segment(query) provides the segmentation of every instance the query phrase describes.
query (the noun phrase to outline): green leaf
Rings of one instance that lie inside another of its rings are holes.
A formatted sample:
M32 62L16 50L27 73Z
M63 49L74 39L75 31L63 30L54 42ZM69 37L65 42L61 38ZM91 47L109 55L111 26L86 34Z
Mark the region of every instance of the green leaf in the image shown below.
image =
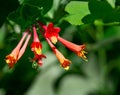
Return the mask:
M44 14L47 13L52 6L53 0L19 0L19 1L21 4L17 10L9 14L8 19L11 20L20 25L23 30L27 28L32 24L33 24L36 19L42 19Z
M23 18L22 20L22 15L20 11L20 8L17 9L17 10L13 12L8 15L8 20L11 20L18 24L22 26L22 24L26 24L23 22L25 22Z
M108 3L114 8L115 8L115 1L117 0L107 0Z
M26 3L40 8L41 9L42 7L42 12L43 14L47 13L52 6L53 2L53 0L24 0L23 4Z
M79 14L75 14L77 15L69 15L63 19L65 19L65 20L74 25L80 25L84 23L81 21L82 16L81 18Z
M96 18L97 20L97 17L95 15L89 14L85 16L82 20L85 24L92 23L93 23Z
M0 0L0 26L3 24L6 19L6 18L10 12L15 11L13 10L17 9L18 5L19 7L19 2L16 0Z
M101 20L105 23L118 22L120 22L120 18L119 14L120 16L120 11L116 9L112 8L112 7L108 2L104 0L105 1L91 0L90 0L88 4L89 5L89 9L91 13L91 14L88 15L84 17L82 21L85 23L94 23L95 20Z
M116 7L118 5L119 7L120 3L120 0L116 0L115 5L116 3Z
M25 29L33 23L36 19L38 17L41 15L41 11L38 7L26 4L25 4L23 5L22 5L15 11L10 14L9 13L8 19L9 19L20 25L23 30Z
M35 21L35 19L41 15L40 11L41 13L41 9L38 8L38 7L26 4L23 5L25 6L23 6L21 11L24 18L24 19L28 20Z
M105 16L106 14L111 12L112 10L113 12L113 9L111 5L106 1L105 0L103 1L94 0L90 0L89 4L88 2L90 12L92 13L90 14L96 14L98 16Z
M88 3L89 2L77 1L72 1L65 7L65 11L69 13L67 16L66 18L65 16L65 20L74 25L80 25L84 22L82 22L82 18L88 14L89 14Z

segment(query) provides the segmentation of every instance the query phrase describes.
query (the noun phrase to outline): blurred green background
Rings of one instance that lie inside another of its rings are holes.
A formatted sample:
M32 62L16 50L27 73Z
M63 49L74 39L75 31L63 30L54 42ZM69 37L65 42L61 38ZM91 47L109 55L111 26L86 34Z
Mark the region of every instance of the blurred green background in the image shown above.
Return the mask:
M66 57L72 61L70 68L70 70L66 71L60 67L60 64L54 54L45 40L41 36L38 32L40 38L43 45L43 53L48 57L42 61L44 62L43 66L36 69L32 66L32 64L29 60L30 56L32 59L33 55L30 49L30 43L32 42L32 38L29 43L29 44L25 53L22 57L17 63L13 69L9 69L7 64L5 62L5 56L9 54L19 41L22 35L22 28L17 24L12 22L7 19L9 13L17 9L24 0L19 0L19 2L16 0L0 0L0 13L1 11L0 20L0 95L120 95L120 27L119 18L116 20L115 14L107 15L105 14L106 18L102 17L101 16L107 12L107 6L103 13L101 11L94 13L100 15L98 16L93 16L94 11L88 18L83 19L84 24L79 23L76 22L76 18L71 20L72 19L66 16L69 10L65 9L68 3L76 0L54 0L52 7L44 17L44 20L46 23L51 22L55 23L55 25L61 28L60 36L74 43L79 44L86 44L86 48L88 60L88 62L86 62L82 59L77 56L71 51L64 47L61 43L57 42L56 46ZM118 11L118 17L120 17L120 0L101 0L106 1L113 7L113 9ZM81 0L87 2L90 0ZM86 11L84 9L84 4L83 7L83 11ZM102 19L98 19L100 16ZM78 0L76 1L82 1ZM94 0L91 1L94 2ZM27 15L27 10L26 13Z

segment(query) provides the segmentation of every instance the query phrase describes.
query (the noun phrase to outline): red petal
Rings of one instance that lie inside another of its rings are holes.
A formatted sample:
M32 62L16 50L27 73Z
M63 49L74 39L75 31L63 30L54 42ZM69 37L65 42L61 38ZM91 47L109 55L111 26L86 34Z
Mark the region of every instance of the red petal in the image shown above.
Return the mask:
M57 28L54 28L54 32L57 33L59 33L61 29L59 27L55 27Z

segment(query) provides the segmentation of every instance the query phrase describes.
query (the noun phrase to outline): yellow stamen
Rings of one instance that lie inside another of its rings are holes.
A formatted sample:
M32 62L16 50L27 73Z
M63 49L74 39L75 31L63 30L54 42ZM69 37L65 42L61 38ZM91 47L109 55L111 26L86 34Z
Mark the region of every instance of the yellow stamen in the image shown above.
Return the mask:
M35 47L30 49L36 54L40 55L42 52L41 48L37 48Z
M69 70L69 66L68 66L64 68L65 70Z
M51 39L52 43L56 44L57 42L57 38L54 36L52 36Z
M10 63L10 59L7 59L5 60L8 65Z
M77 55L81 57L86 61L88 61L86 56L85 55L87 52L83 50L79 52L77 52Z
M36 54L41 54L41 48L35 48L34 50Z

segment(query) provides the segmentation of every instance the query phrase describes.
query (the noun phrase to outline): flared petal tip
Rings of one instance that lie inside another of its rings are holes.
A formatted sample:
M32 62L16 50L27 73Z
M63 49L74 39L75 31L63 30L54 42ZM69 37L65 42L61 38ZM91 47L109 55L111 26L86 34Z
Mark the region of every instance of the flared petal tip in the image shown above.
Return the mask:
M9 68L13 68L14 64L18 61L17 60L14 56L10 54L11 55L7 55L5 59L6 62L9 66Z
M37 64L40 66L43 66L43 63L41 58L40 61L39 59Z
M63 63L61 63L61 68L62 66L65 70L69 70L70 64L73 62L69 61L71 60L65 59Z

